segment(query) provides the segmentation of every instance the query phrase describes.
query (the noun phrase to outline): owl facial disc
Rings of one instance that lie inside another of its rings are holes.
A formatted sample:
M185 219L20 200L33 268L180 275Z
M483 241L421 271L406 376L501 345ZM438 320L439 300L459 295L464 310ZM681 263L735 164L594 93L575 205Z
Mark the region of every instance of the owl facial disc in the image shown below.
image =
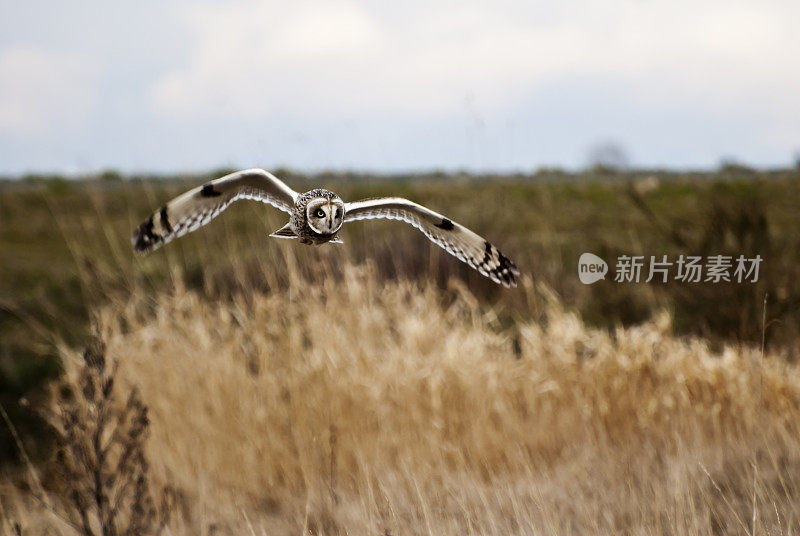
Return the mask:
M332 194L336 197L326 198L316 198L308 202L306 209L306 220L309 227L312 231L321 235L327 236L335 234L341 227L344 221L344 203L339 197Z

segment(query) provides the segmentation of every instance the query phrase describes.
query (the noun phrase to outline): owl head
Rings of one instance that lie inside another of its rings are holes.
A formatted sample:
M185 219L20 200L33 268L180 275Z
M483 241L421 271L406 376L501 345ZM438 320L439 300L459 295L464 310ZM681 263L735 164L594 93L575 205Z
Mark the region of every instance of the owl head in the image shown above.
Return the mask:
M340 229L344 221L344 203L338 195L328 191L320 191L321 194L311 199L306 206L306 221L311 230L321 235L333 235Z

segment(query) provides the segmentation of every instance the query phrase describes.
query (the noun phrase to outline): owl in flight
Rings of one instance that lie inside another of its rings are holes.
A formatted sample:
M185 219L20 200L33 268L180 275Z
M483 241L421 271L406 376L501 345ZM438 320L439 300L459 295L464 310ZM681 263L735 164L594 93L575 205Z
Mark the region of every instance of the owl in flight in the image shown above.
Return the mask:
M517 267L494 246L476 233L431 210L406 199L392 197L368 199L345 203L336 193L323 189L315 189L301 194L294 191L273 175L261 169L252 169L235 172L197 187L173 199L152 215L135 230L132 239L134 249L141 253L150 252L171 241L206 224L236 200L250 199L268 203L289 214L290 221L269 236L277 238L297 239L304 244L341 243L337 233L344 223L363 219L396 219L411 224L436 244L495 282L508 287L516 286Z

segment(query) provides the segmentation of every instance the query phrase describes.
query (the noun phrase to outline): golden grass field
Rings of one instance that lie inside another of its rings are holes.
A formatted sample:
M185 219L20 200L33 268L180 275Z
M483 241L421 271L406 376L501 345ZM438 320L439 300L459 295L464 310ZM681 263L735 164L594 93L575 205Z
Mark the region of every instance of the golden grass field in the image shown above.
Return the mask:
M184 535L350 534L354 535L557 534L796 534L800 531L800 365L783 349L760 352L757 344L721 343L675 333L669 311L656 312L646 323L604 329L588 326L556 292L525 270L519 288L478 293L458 274L442 282L418 274L436 271L447 260L429 253L416 275L387 278L380 261L354 261L353 246L308 248L272 243L255 263L234 257L257 239L234 239L229 220L211 232L216 241L200 251L238 283L220 289L211 268L192 285L177 241L158 256L130 262L125 239L130 225L106 233L104 246L64 233L76 259L89 259L101 247L111 251L96 263L77 262L94 329L104 342L119 408L134 389L148 409L149 426L142 440L144 485L156 495L168 486L170 519L161 534ZM92 485L58 476L59 457L50 455L0 479L0 534L82 534L69 523L77 511L66 490ZM86 404L86 366L79 346L54 338L64 364L63 379L53 382L44 410L56 429L65 425L62 391L76 392L74 405ZM90 404L79 410L89 431L98 417ZM156 270L166 270L166 284L150 284ZM97 435L100 445L115 439L108 430ZM88 522L95 534L109 534L92 518ZM277 223L271 220L257 228L259 237ZM83 445L92 457L91 433ZM139 515L123 508L119 519ZM36 450L23 436L21 448ZM264 283L253 284L253 269Z
M346 266L339 275L330 274L315 282L294 279L284 293L244 293L221 305L183 288L178 276L174 292L116 302L99 311L96 322L108 346L107 357L118 361L117 381L127 388L137 387L150 411L151 428L146 447L152 486L171 485L180 493L167 534L741 534L756 533L795 534L800 528L800 368L774 356L732 346L713 353L703 341L672 337L668 317L611 333L590 329L526 276L520 289L531 307L544 312L544 320L499 327L494 310L483 308L460 282L451 282L458 297L447 304L430 284L379 282L369 266ZM8 532L12 518L31 534L72 534L60 519L19 494L4 491L3 522ZM76 381L82 359L66 349L67 376Z

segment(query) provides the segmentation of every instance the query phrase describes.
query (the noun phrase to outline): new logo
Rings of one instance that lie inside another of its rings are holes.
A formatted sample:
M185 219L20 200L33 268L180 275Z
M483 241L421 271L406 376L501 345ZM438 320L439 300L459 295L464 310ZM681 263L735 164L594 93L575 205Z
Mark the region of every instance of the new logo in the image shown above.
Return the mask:
M601 279L604 279L608 271L608 265L603 259L591 253L584 253L579 257L578 268L578 272L579 278L582 283L587 285L592 284Z

